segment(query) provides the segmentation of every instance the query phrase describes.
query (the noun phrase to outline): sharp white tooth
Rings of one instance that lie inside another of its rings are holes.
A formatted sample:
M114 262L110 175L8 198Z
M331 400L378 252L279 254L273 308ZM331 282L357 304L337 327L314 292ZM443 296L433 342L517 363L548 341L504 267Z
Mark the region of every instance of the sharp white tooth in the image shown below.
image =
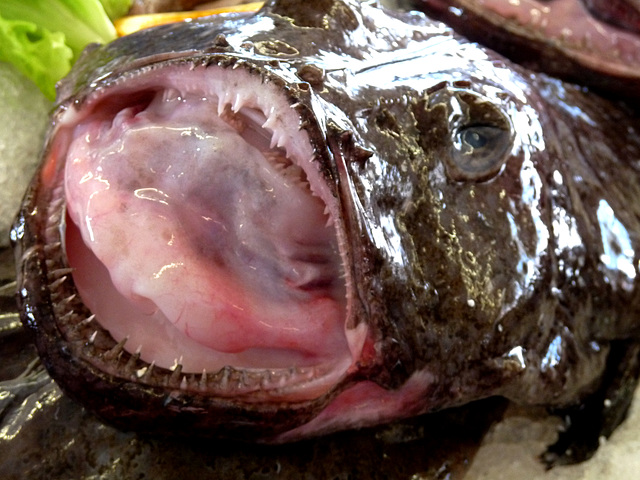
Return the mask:
M108 351L104 353L104 358L108 360L112 360L118 358L119 358L120 354L124 351L124 347L130 336L127 336L124 338Z
M88 323L90 323L96 318L95 314L92 314L92 315L88 317L79 324L83 326L90 324Z
M59 211L55 211L57 212L52 213L49 218L50 223L50 227L47 228L49 228L53 227L53 231L57 229L57 226L61 219L61 214Z
M232 110L237 113L242 107L244 104L244 99L240 93L236 94L235 99L232 106Z
M277 119L275 115L270 115L267 119L262 125L262 128L267 129L274 130L277 122Z
M199 384L200 391L201 390L206 390L207 384L207 374L206 369L203 369L201 378Z
M218 116L222 116L222 115L224 112L226 105L225 101L223 97L218 97L218 103L217 112Z
M181 382L180 387L182 390L186 390L188 385L187 378L186 374L185 376L182 377L182 381Z
M49 207L50 208L55 209L62 205L62 200L63 202L64 197L58 197L60 198L55 198L50 202Z
M183 356L179 356L181 357L174 359L174 364L168 369L171 370L173 372L177 370L179 367L180 369L182 368Z
M130 356L125 367L125 371L129 372L133 375L135 373L134 366L135 368L135 363L139 360L140 356L140 352L142 347L140 344L136 350L135 354Z
M136 371L136 374L141 381L148 381L150 378L153 370L155 366L155 359L148 367L144 367Z
M155 361L154 359L144 373L145 379L149 379L153 370L155 366Z
M223 114L226 109L227 105L231 104L232 93L229 91L225 91L223 95L219 97L218 110L218 114L219 116Z
M270 145L270 149L274 149L277 145L279 141L280 133L276 130L274 130L272 135Z
M55 290L59 288L68 278L67 276L62 276L50 284L49 287L51 290Z
M178 385L182 376L182 367L181 360L175 367L172 372L168 380L168 385L173 386Z
M89 336L88 342L89 344L93 344L94 343L97 336L98 332L96 329L90 337Z
M69 304L76 299L76 294L72 294L61 301L60 304L68 305Z
M227 390L229 386L230 368L231 367L225 366L222 371L222 376L220 380L219 385L222 390Z

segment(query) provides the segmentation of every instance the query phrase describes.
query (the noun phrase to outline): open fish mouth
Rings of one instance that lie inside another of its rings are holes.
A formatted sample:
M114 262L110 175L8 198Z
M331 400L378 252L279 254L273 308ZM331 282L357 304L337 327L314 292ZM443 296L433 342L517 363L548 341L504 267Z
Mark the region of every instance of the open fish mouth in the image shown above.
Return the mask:
M51 190L45 246L47 277L57 327L77 357L105 373L151 386L170 387L224 397L242 397L247 401L304 401L325 395L343 379L363 348L363 327L348 325L348 281L339 203L318 160L319 127L298 97L277 78L238 63L224 66L209 60L204 64L182 61L147 67L124 75L69 108L58 118L37 188Z

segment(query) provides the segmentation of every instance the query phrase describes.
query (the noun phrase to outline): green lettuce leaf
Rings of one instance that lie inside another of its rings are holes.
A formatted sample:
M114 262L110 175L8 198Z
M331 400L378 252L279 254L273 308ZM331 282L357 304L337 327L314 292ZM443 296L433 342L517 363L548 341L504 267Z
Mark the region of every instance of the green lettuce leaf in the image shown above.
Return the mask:
M55 99L55 83L68 73L71 66L86 46L91 43L106 43L116 38L116 32L111 19L127 13L132 0L71 0L0 0L0 61L10 62L34 82L49 99Z
M51 100L55 99L55 83L69 71L72 63L73 52L65 43L65 36L60 32L51 32L39 27L35 23L20 21L7 21L0 15L0 61L11 63L26 76L33 81L47 98Z
M131 8L132 0L100 0L108 17L113 21L121 17L126 15Z

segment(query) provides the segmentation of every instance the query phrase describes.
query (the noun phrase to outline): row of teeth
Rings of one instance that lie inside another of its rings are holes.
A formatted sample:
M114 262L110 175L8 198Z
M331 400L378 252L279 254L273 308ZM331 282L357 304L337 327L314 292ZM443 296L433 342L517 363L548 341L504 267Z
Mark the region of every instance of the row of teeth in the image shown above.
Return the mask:
M226 89L227 83L224 79L216 83L208 83L208 90L204 92L197 92L205 98L209 97L217 99L217 114L223 118L230 112L235 115L239 114L244 107L261 112L261 118L253 120L264 129L271 133L270 146L272 150L281 149L285 152L287 159L293 164L283 170L282 174L293 179L300 178L300 171L305 172L304 180L299 186L309 191L312 195L319 198L326 204L329 199L323 197L310 177L307 166L315 170L316 152L297 152L294 146L298 140L292 133L301 132L307 129L311 125L304 112L306 108L302 102L294 101L286 106L279 107L272 105L265 108L259 108L260 99L253 90L247 89L247 91ZM180 85L184 84L183 79L173 81L176 86L165 88L162 94L164 100L179 99L190 92L187 88L184 92ZM223 71L241 69L241 62L236 62L229 66L224 66L221 60L218 64L207 64L206 69L219 68ZM114 81L112 87L116 87L120 84L133 79L126 76L122 76ZM327 210L327 226L333 225L333 221ZM99 98L103 93L99 91L94 91L91 98ZM308 84L302 83L298 85L301 90L307 90ZM309 145L309 139L303 137L301 142ZM297 118L297 124L291 124L292 118ZM287 115L294 110L295 116ZM194 65L190 69L194 70L198 67ZM139 86L144 89L144 84ZM282 110L288 107L288 111ZM232 125L233 119L229 119Z
M310 192L314 196L324 201L309 181L303 167L292 159L290 143L294 141L287 132L296 130L286 128L280 124L277 113L273 107L266 115L262 112L266 119L260 127L271 132L270 151L262 153L283 176L296 181L299 187ZM243 108L247 107L247 98L238 93L228 92L218 98L218 113L219 117L225 117L229 111L235 114L239 114ZM325 207L324 213L327 218L326 227L333 226L334 222L329 207ZM286 162L282 162L283 156L278 154L276 149L282 149L286 157ZM301 103L294 103L289 107L294 110L300 107ZM306 160L307 164L313 164L315 157L313 156ZM298 125L298 131L303 129L305 125Z
M258 124L260 124L261 128L271 132L270 147L271 150L282 149L286 154L288 160L293 163L295 158L292 154L291 143L294 141L289 132L301 131L305 125L298 125L297 128L288 128L282 124L281 116L277 112L275 107L272 107L269 112L261 112L265 120L260 123L262 119L255 116L248 118ZM229 115L229 111L233 114L240 114L242 110L247 107L252 108L251 99L240 92L235 92L227 91L223 94L218 96L217 113L219 117L224 118L232 125L237 126L236 119ZM164 91L162 95L164 101L184 98L178 90L172 88ZM295 103L289 106L294 110L300 107L301 103ZM303 160L311 164L314 160L313 154L311 157ZM293 165L302 171L302 168L298 163Z
M54 271L48 276L52 280L50 286L54 309L59 325L64 329L67 339L82 350L86 358L100 361L104 370L116 376L141 383L196 392L200 391L221 396L250 394L281 395L313 380L318 380L328 373L328 366L296 367L285 369L236 369L227 365L215 373L204 370L200 374L182 372L181 358L175 360L174 365L168 369L156 366L154 361L150 364L140 359L141 346L132 355L125 350L128 337L117 343L97 324L95 315L86 315L85 308L76 293L63 298L59 293L63 284L69 280L72 269L62 268Z
M253 394L252 398L274 395L282 395L312 381L320 381L330 370L329 366L299 367L284 369L237 369L227 366L216 372L182 373L181 359L176 359L174 366L169 369L150 364L140 359L140 347L133 355L125 347L127 339L117 342L101 327L76 293L71 277L73 270L69 268L60 268L59 259L64 257L63 235L61 231L62 217L65 213L64 202L64 186L60 185L51 196L52 200L48 210L51 214L46 225L44 252L54 313L67 339L80 355L101 369L115 376L150 385L223 396L232 395ZM308 180L294 152L296 139L289 133L305 129L306 125L301 123L293 129L284 124L282 112L273 107L267 112L261 112L264 118L261 127L271 132L270 149L283 149L292 165L281 163L278 168L301 180L312 195L320 197ZM218 114L223 115L230 110L237 115L245 107L251 108L252 99L237 92L227 91L218 95ZM164 92L168 97L180 95L177 90L171 89ZM298 102L289 106L296 111L302 106ZM315 159L313 155L303 160L311 164ZM328 225L332 223L330 211L327 207Z
M322 199L308 179L305 171L300 164L296 162L291 154L290 144L294 141L288 132L297 130L285 128L281 123L276 109L272 107L268 114L261 113L266 119L261 123L261 128L271 132L270 151L262 152L265 157L283 177L296 182L298 187L309 192L314 196ZM238 93L228 91L218 97L217 114L231 125L240 131L243 127L242 120L232 115L241 113L242 109L248 106L250 99ZM182 94L174 88L163 91L163 100L182 99ZM326 228L334 225L330 209L326 206L324 212L327 219ZM316 157L312 156L305 161L311 166ZM301 103L295 103L289 106L294 110L300 107ZM256 124L260 124L260 120L253 117L248 120L253 120ZM298 131L303 129L305 125L298 125ZM284 154L278 154L278 149Z
M132 355L125 350L127 338L116 343L113 339L96 321L96 317L88 311L76 293L70 293L72 268L56 268L55 258L60 258L62 254L62 243L58 241L45 244L44 251L48 273L49 288L55 316L64 332L67 340L80 350L85 358L93 362L98 361L102 369L118 377L154 386L178 389L188 392L200 392L222 396L233 396L251 394L254 399L285 394L308 382L320 379L329 372L329 366L295 367L284 369L237 369L227 366L216 372L182 373L181 358L177 359L171 368L157 367L154 361L150 364L140 359L140 346ZM58 220L63 210L58 208L49 220ZM59 231L55 223L49 223L51 235L54 229ZM52 206L60 206L62 202L55 201Z
M286 125L284 119L286 115L277 106L272 106L266 111L254 105L256 101L253 91L245 92L241 90L234 90L226 89L226 81L208 84L210 91L200 93L205 97L217 98L217 114L222 118L228 110L237 115L244 107L254 108L262 113L264 120L261 125L262 128L271 132L270 149L280 148L284 150L288 158L304 171L303 165L313 165L315 158L314 152L304 159L296 155L292 146L296 141L290 132L301 132L309 126L308 120L301 119L300 110L305 108L301 102L296 102L289 104L289 108L297 113L298 125ZM170 87L163 90L163 100L180 99L187 92L182 92L179 87ZM115 88L132 79L124 75L112 81L111 88ZM237 61L230 66L217 65L223 70L232 70L241 69L242 63ZM102 90L98 89L91 94L88 100L96 99L103 95ZM320 197L312 182L305 185L314 196ZM215 63L204 68L215 68ZM302 83L300 89L309 85ZM73 123L74 119L71 115L69 120ZM195 64L190 69L196 69ZM153 66L147 70L152 71ZM183 85L182 81L178 84Z

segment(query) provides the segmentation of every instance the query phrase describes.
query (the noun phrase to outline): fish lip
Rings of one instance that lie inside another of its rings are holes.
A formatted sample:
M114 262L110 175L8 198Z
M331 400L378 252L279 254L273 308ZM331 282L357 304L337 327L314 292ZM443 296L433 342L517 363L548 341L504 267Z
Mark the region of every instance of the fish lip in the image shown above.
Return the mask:
M331 365L280 371L269 369L259 372L245 372L234 369L223 369L219 372L183 373L179 364L172 369L161 368L140 360L139 353L129 353L101 326L79 297L66 256L65 236L66 206L59 175L64 161L58 158L43 164L37 173L14 225L12 236L18 262L21 266L19 302L23 323L36 333L38 347L54 377L68 375L54 362L62 357L82 372L80 376L92 379L88 382L105 381L163 395L170 391L191 398L205 397L250 402L254 409L285 398L292 403L324 405L340 391L353 375L353 368L367 332L363 322L353 328L358 339L352 347L351 358L339 366L339 375L331 374ZM300 128L308 132L318 167L318 173L327 185L326 195L339 199L322 128L315 117L309 100L310 88L307 83L284 78L256 63L226 55L205 55L170 60L140 68L144 71L180 65L190 68L218 66L227 69L245 69L282 88L300 120ZM98 101L107 92L124 81L124 77L108 79L104 77L94 90L60 103L54 116L54 122L44 157L55 155L61 148L58 142L65 141L65 127L80 109ZM65 379L63 388L74 397L82 396L80 381ZM310 380L318 384L313 396L303 393ZM347 253L341 252L347 275L349 270ZM216 383L227 381L228 388L212 388ZM338 235L345 235L343 226L337 225ZM283 386L283 378L288 376L294 380ZM333 217L339 222L339 211Z

